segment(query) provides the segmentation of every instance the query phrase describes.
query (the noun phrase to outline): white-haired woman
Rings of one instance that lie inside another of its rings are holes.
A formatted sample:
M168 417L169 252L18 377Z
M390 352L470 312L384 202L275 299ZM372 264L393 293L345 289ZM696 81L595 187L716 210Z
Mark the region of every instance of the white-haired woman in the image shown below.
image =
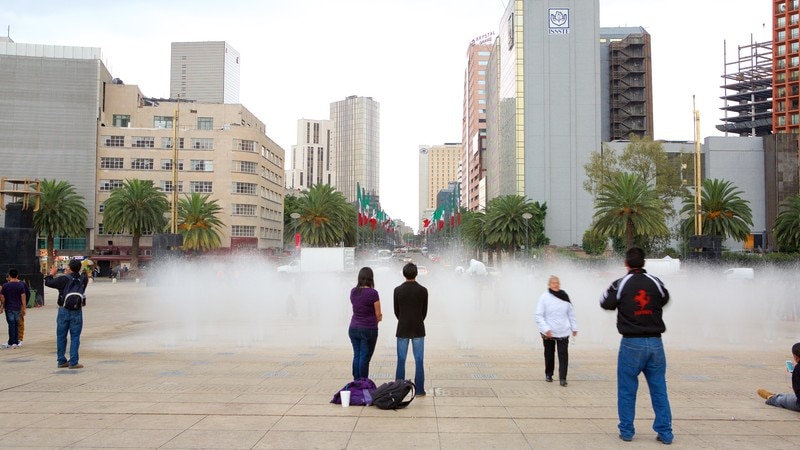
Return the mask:
M555 276L550 276L548 283L548 290L541 295L538 302L536 312L536 322L543 340L546 382L552 382L553 378L555 362L555 354L557 349L559 364L559 380L561 386L567 386L568 354L569 337L577 335L578 330L574 308L566 292L560 289L560 279Z

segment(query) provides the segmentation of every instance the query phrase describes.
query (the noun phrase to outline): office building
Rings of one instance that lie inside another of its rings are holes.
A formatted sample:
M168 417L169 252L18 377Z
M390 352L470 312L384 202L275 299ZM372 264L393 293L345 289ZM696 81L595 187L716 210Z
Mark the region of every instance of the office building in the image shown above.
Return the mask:
M172 42L171 50L170 97L209 103L224 103L235 104L240 103L240 54L229 44L223 41L211 42Z
M305 190L316 184L325 184L334 185L335 179L335 174L333 170L332 133L333 121L326 120L298 119L296 145L291 146L290 167L286 174L286 188L293 190Z
M377 205L379 198L380 136L380 122L379 103L370 97L349 96L345 99L330 104L330 119L333 124L333 148L336 159L332 169L335 173L335 187L344 194L348 202L353 203L357 200L357 186L360 184L366 194L370 196L372 205Z
M87 234L96 224L95 202L97 179L96 173L98 124L100 115L106 106L103 98L106 87L111 85L112 77L103 63L100 48L15 43L9 38L0 38L0 131L0 152L3 156L1 173L6 178L63 180L72 184L83 199L88 210ZM92 244L84 238L59 241L59 253L65 255L71 250L78 254L85 254Z
M222 209L221 248L226 249L242 249L279 250L283 247L284 150L265 134L265 125L241 104L205 103L146 98L136 85L111 84L106 86L105 111L101 114L95 167L99 178L96 190L94 211L98 216L98 224L94 231L98 253L118 252L122 256L132 243L131 235L111 235L103 227L103 205L113 189L120 187L126 179L152 180L156 187L170 195L176 189L183 194L196 193L208 194ZM173 186L172 173L174 154L174 112L178 109L178 184ZM151 236L144 236L141 243L146 255L151 242Z
M460 204L469 210L476 210L485 209L485 203L480 202L480 198L485 198L485 170L483 166L483 158L486 145L486 72L493 41L497 37L493 31L477 37L471 41L467 51L467 66L465 70L462 127L462 142L461 175L459 179L462 188Z
M628 139L633 135L641 138L648 137L653 138L653 94L650 35L643 27L618 27L610 28L602 27L600 31L601 105L601 138L603 142Z
M430 219L430 212L425 212L437 209L437 196L439 192L450 187L452 183L458 184L458 171L462 154L462 143L446 143L441 145L420 145L419 150L419 213L420 225L425 218Z
M592 197L583 188L585 168L591 153L600 150L601 136L599 29L598 0L566 3L554 0L511 0L502 18L500 28L487 68L487 106L486 195L488 200L503 195L519 195L548 205L544 232L554 245L580 244L585 230L591 226L593 211Z

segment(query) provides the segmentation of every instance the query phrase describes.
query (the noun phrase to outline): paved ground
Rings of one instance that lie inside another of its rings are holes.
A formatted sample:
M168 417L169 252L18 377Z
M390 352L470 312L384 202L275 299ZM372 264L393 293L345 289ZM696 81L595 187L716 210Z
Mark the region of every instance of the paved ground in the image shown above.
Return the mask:
M322 334L318 342L297 341L289 331L296 326L294 311L284 320L271 322L259 339L245 339L236 326L219 326L220 340L206 341L196 329L165 339L163 324L141 309L162 311L162 315L181 314L179 310L158 308L169 299L158 298L153 289L130 281L113 284L104 280L91 285L81 351L82 370L57 369L54 353L55 305L50 292L47 306L29 311L23 348L0 351L0 448L263 448L430 449L597 448L660 447L650 426L653 418L644 382L641 387L634 442L624 444L616 434L615 346L579 339L571 348L570 382L567 388L543 380L540 343L521 341L484 346L431 337L426 349L427 397L415 399L406 410L384 411L371 407L342 407L328 403L335 392L349 380L351 351L343 330L339 341ZM790 346L798 336L798 322L778 322L768 343L697 350L683 345L668 346L668 380L674 418L675 448L795 448L800 432L799 414L765 405L755 394L756 387L788 391L790 379L781 370ZM395 361L391 323L384 327L372 365L372 377L379 384L393 378ZM257 322L243 309L236 314L246 323ZM414 374L411 361L406 373Z

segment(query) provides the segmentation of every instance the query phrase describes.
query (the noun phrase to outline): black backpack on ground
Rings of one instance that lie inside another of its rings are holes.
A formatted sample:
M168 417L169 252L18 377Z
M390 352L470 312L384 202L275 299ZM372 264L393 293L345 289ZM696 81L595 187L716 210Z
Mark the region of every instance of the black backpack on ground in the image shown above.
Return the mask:
M380 409L392 409L394 410L403 408L409 405L415 396L415 384L409 380L397 380L385 383L372 392L372 404ZM410 393L410 398L405 399Z
M76 277L72 274L66 275L68 278L67 283L63 289L63 299L60 305L61 306L68 310L80 310L85 304L85 298L83 280L81 276Z

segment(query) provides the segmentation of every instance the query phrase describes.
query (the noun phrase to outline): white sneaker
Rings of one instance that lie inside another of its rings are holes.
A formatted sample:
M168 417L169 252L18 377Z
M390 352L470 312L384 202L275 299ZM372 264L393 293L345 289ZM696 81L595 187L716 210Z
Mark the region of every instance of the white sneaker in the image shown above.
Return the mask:
M11 347L7 344L0 344L0 348L6 349Z
M19 341L18 345L20 348L23 344L23 341Z
M14 349L18 348L18 345L16 344L14 344L9 348Z

